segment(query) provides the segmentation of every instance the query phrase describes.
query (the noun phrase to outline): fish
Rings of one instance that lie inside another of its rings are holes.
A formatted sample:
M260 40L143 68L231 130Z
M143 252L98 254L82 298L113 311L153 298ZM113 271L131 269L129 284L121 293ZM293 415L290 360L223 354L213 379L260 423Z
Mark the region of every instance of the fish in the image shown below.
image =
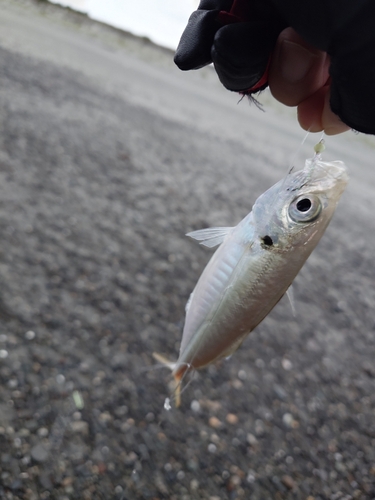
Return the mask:
M204 367L218 360L232 355L240 346L249 333L260 324L288 290L296 276L320 240L332 218L339 200L348 182L347 168L342 161L323 162L318 145L314 157L306 160L304 168L296 172L291 171L282 179L262 194L255 202L250 213L234 227L218 227L203 229L187 233L189 237L210 248L218 247L203 271L186 305L186 314L178 360L173 363L167 361L164 357L154 353L154 358L170 367L176 384L174 397L176 407L180 405L180 390L182 378L186 372Z

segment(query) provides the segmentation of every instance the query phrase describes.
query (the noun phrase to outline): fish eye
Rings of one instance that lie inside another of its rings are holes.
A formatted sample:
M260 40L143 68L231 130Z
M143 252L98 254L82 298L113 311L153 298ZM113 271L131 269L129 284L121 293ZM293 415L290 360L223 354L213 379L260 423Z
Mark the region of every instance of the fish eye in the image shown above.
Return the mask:
M309 194L310 195L302 195L293 200L289 207L289 214L292 219L296 222L310 222L316 219L319 215L322 207L321 202L318 196L313 195Z

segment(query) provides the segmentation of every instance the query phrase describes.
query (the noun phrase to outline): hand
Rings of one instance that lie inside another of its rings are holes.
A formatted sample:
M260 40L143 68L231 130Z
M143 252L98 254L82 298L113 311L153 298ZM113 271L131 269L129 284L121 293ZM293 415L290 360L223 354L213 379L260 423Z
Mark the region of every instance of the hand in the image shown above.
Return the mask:
M302 127L314 131L324 130L327 134L336 134L351 128L367 134L375 134L375 11L372 0L362 0L358 2L339 2L335 0L303 0L201 0L198 10L193 13L183 34L175 56L175 63L183 70L197 69L212 62L220 80L227 89L250 95L269 86L274 97L287 106L298 106L298 119ZM330 15L325 16L326 10Z
M318 132L324 130L327 135L339 134L349 129L331 110L329 102L330 94L330 80L329 73L330 59L327 53L315 48L306 42L291 28L287 28L280 33L273 53L269 70L268 81L271 93L279 101L288 106L297 106L299 123L303 129Z

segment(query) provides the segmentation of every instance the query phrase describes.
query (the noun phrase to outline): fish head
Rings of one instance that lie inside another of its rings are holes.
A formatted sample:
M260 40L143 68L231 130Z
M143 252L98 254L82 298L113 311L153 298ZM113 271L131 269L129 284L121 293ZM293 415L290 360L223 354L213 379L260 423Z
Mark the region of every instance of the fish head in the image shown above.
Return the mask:
M312 250L324 232L332 217L338 202L348 182L347 170L343 162L339 161L325 162L315 159L306 160L305 169L290 173L282 180L273 186L258 198L253 207L253 218L256 234L260 239L265 247L271 247L282 252L294 247L309 246Z

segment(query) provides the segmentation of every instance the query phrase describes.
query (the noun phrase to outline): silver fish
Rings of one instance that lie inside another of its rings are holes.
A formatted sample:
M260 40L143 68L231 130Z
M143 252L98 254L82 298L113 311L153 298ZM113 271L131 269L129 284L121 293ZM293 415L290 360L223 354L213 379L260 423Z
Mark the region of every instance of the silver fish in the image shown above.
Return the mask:
M235 228L210 228L187 233L190 237L209 247L220 245L205 268L186 306L186 317L178 361L169 364L176 382L175 405L179 406L181 379L185 372L203 367L222 357L227 357L237 350L245 338L269 313L285 293L326 230L348 181L348 173L342 161L323 162L319 153L307 161L303 170L291 173L269 189L256 200L252 210ZM159 361L166 361L160 355L154 355Z

